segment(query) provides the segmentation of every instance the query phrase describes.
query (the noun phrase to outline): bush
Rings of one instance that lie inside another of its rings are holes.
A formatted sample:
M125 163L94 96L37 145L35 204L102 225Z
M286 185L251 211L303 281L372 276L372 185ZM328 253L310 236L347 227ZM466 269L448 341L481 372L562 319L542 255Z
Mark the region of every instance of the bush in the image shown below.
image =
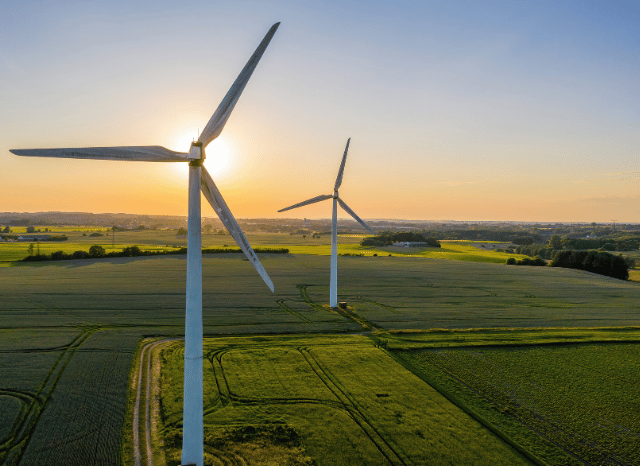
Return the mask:
M104 248L102 246L98 245L92 245L89 250L89 254L88 252L89 257L94 258L104 257L106 252Z
M545 260L543 258L539 257L532 259L526 257L521 260L516 261L516 259L512 257L507 259L506 263L509 265L516 265L539 266L543 266L547 265Z
M100 237L104 236L104 235L98 232L94 232L89 235L91 237Z

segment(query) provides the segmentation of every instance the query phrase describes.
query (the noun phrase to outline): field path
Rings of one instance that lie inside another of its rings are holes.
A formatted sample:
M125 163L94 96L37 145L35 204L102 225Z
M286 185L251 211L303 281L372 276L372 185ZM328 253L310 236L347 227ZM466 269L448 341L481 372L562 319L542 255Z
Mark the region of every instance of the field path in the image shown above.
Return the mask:
M132 425L133 433L134 466L142 466L142 458L140 444L140 408L142 393L143 370L146 365L145 390L145 395L144 406L145 412L144 419L145 452L147 466L153 466L153 455L151 445L151 386L152 382L151 365L151 352L157 346L173 340L177 340L177 338L166 339L153 341L146 343L140 354L138 377L136 400L134 408Z

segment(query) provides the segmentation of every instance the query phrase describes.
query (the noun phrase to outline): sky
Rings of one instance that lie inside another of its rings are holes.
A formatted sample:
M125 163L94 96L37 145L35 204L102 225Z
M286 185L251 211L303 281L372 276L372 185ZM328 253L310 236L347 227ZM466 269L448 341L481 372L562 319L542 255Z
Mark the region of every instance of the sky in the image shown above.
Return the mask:
M0 0L0 212L70 211L179 215L187 214L187 166L182 163L124 162L16 157L8 149L134 145L156 145L187 152L271 24L282 22L220 136L208 149L206 165L236 218L330 218L332 204L327 201L282 213L276 210L321 194L331 194L347 138L352 138L340 196L363 219L397 219L539 222L640 222L640 2L619 0L445 1L274 1L26 1ZM216 215L203 198L203 217Z

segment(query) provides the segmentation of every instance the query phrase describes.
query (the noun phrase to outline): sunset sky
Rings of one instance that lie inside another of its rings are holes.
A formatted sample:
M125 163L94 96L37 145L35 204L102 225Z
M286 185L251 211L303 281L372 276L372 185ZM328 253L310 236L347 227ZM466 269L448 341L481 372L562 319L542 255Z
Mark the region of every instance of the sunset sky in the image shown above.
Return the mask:
M498 220L554 222L640 222L640 4L636 1L611 0L515 1L242 1L0 1L0 212L74 211L179 215L187 214L187 164L72 160L16 157L8 149L134 145L159 145L186 152L270 26L280 20L280 27L249 82L220 138L209 147L207 165L235 217L330 217L331 204L325 202L279 214L278 209L318 195L331 193L346 141L352 138L340 196L364 219ZM216 155L227 150L228 163L217 172ZM203 200L203 216L215 215Z

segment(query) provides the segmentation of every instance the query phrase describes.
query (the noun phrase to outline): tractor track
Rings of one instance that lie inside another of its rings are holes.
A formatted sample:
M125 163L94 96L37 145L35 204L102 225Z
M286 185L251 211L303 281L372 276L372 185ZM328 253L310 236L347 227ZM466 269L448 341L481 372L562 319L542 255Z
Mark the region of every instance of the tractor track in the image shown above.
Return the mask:
M20 392L6 393L16 397L26 403L29 398L27 406L22 408L19 418L14 424L9 434L0 447L0 466L6 464L11 460L13 465L19 463L41 416L45 409L52 394L69 362L78 349L97 329L85 329L70 344L63 347L64 351L58 358L35 394Z
M134 466L142 466L142 457L140 445L140 407L142 395L142 389L143 375L146 361L145 391L144 402L144 435L145 439L144 444L146 463L147 466L153 466L153 454L151 446L151 393L152 377L151 362L152 358L151 353L157 346L171 341L178 340L178 338L170 338L168 339L158 340L149 342L144 345L140 353L137 383L136 399L134 407L132 427L133 431L133 442Z
M384 458L392 465L402 465L404 466L413 465L413 462L403 454L396 451L369 421L368 419L348 393L344 391L328 372L324 369L316 358L311 353L308 348L298 348L298 350L318 377L340 402L343 408L373 443Z

